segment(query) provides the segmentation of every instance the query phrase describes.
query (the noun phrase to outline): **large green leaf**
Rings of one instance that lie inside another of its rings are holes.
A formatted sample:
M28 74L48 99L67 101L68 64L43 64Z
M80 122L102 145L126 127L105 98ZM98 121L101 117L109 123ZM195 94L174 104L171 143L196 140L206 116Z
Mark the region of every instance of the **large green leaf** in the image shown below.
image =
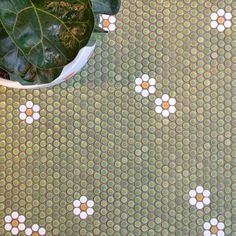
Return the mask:
M121 2L121 0L91 0L92 2L92 8L94 13L104 14L113 15L117 14L120 8Z
M28 0L0 0L0 20L3 26L17 47L29 62L39 68L45 69L61 67L72 61L80 49L86 45L94 28L94 16L91 7L90 0L74 0L60 1L36 0L32 1Z
M45 70L38 68L27 61L24 56L22 52L18 49L4 29L0 25L0 68L1 68L8 72L11 80L16 80L22 84L33 84L48 83L54 80L61 72L62 68L51 69Z
M90 0L70 0L64 1L56 0L52 1L46 0L0 0L0 19L2 26L0 23L0 68L8 72L11 80L16 80L23 84L32 84L49 83L58 77L64 65L72 61L80 49L88 43L93 44L99 33L92 34L92 31L97 32L105 32L98 27L99 21L99 14L103 13L111 15L117 13L120 6L120 0L92 0L92 5ZM96 18L96 28L94 28Z

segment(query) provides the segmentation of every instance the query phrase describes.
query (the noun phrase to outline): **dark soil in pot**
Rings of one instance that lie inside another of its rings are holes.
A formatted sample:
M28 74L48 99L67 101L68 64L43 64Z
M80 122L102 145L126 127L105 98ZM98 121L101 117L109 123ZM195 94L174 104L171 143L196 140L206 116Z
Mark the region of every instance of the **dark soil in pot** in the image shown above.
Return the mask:
M0 78L3 78L9 80L10 78L9 79L9 74L7 72L0 68Z

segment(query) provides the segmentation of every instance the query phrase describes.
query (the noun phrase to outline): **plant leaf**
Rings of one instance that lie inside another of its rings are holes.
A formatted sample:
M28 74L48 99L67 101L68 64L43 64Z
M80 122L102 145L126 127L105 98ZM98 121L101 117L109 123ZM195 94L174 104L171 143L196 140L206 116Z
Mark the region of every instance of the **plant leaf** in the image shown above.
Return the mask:
M91 0L92 2L92 8L94 13L105 14L109 15L113 15L117 14L120 8L121 4L121 0Z
M39 68L44 69L55 68L64 66L74 59L80 49L86 45L94 28L94 16L91 8L91 4L89 0L50 1L36 0L32 1L28 0L0 0L0 20L7 33L29 62Z
M0 25L0 68L1 68L8 72L11 80L15 80L21 83L26 85L28 84L32 85L33 84L48 83L54 80L61 72L62 68L50 69L46 70L40 69L33 65L28 62L25 58L22 52L18 49L4 29Z

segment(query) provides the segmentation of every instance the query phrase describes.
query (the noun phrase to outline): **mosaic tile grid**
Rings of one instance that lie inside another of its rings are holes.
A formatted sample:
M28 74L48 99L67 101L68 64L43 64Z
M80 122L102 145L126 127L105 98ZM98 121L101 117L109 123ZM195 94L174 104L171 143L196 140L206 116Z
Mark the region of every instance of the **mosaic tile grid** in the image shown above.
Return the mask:
M95 53L82 73L52 89L32 90L17 90L0 87L0 235L94 236L112 235L117 236L143 236L170 235L183 236L236 235L236 65L236 0L196 0L123 0L121 11L111 23L111 32L98 40Z

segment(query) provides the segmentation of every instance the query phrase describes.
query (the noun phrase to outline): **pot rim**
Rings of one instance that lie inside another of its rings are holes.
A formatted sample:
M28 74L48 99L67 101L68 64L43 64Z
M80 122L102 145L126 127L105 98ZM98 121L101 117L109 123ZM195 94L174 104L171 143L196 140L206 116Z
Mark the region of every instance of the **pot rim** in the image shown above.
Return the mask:
M88 45L82 48L78 53L74 60L65 66L62 70L61 74L54 80L50 83L43 84L25 85L23 85L17 81L8 80L0 77L0 85L10 88L25 89L38 89L48 87L52 87L63 82L72 77L81 71L81 70L85 65L93 53L95 49L96 43L92 44L94 45L88 46Z

